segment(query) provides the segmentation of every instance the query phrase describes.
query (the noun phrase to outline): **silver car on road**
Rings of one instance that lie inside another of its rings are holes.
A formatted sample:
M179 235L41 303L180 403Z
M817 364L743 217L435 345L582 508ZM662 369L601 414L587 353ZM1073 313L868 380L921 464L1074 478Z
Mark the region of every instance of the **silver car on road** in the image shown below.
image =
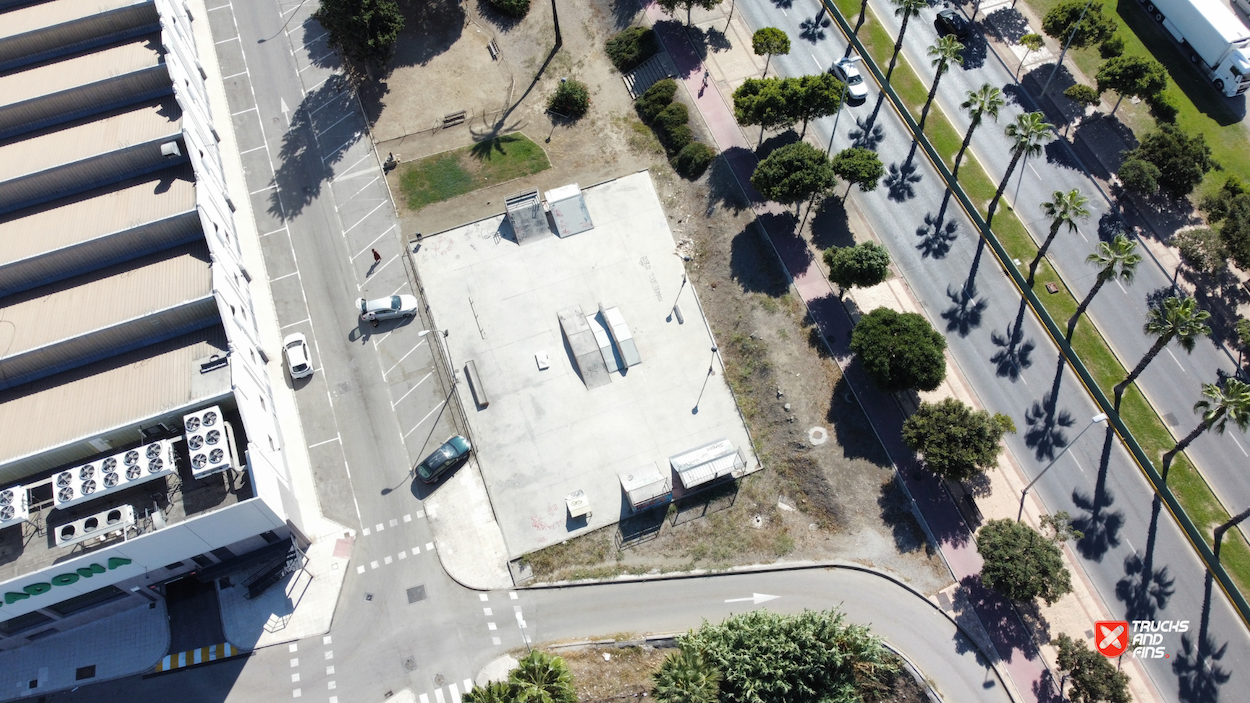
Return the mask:
M369 300L362 298L357 300L356 306L361 320L372 321L400 318L410 318L416 315L418 303L414 296L404 294Z

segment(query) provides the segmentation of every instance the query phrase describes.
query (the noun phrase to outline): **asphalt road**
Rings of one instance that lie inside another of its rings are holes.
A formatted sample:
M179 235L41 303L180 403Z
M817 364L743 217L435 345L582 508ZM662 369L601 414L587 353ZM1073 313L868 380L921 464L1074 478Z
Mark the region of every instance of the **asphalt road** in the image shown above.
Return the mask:
M854 197L937 329L945 331L954 359L971 382L984 407L1011 415L1020 431L1006 442L1029 476L1043 475L1034 489L1051 511L1067 510L1087 536L1076 545L1083 566L1111 611L1131 619L1181 619L1191 621L1190 650L1177 635L1165 642L1170 658L1143 662L1166 700L1211 700L1202 693L1237 688L1237 666L1250 660L1250 637L1218 588L1211 592L1202 565L1171 518L1155 504L1153 492L1122 446L1101 426L1089 427L1097 409L1074 374L1059 363L1059 353L1023 302L954 199L948 197L934 168L914 146L900 119L870 81L869 96L862 105L850 107L839 123L833 147L836 151L854 144L876 148L889 171L878 189ZM820 10L815 0L802 0L785 6L759 1L742 2L740 10L752 28L777 26L793 37L791 54L772 58L779 74L799 76L830 65L846 53L846 43L836 28L812 25ZM828 247L831 233L843 225L836 207L815 220L817 244ZM827 144L834 120L828 117L808 128ZM927 23L912 21L907 36Z
M1097 269L1084 261L1100 239L1111 239L1115 231L1116 207L1089 176L1069 146L1057 140L1048 145L1042 158L1027 160L1018 167L1004 196L1037 237L1045 238L1050 225L1040 206L1056 191L1080 190L1090 201L1091 216L1073 235L1063 229L1047 255L1077 297L1083 297L1095 282ZM954 66L943 75L937 100L960 134L966 133L971 119L959 106L968 92L988 83L1002 89L1008 103L1000 113L998 125L984 124L976 131L970 148L995 182L1000 181L1010 162L1012 146L1002 128L1019 114L1039 109L1037 101L1014 80L1015 64L1004 64L977 31L966 42L964 66ZM1174 341L1150 365L1136 383L1170 425L1173 434L1183 437L1199 422L1191 407L1200 397L1201 386L1236 372L1235 358L1214 339L1201 340L1189 355ZM1174 270L1165 270L1143 245L1138 251L1145 256L1132 284L1107 284L1094 300L1088 312L1127 369L1135 366L1156 339L1142 333L1150 300L1173 290ZM1250 473L1243 470L1250 457L1250 437L1233 426L1223 435L1208 431L1186 449L1226 506L1234 513L1250 504ZM909 24L902 53L930 85L935 71L925 51L938 40L933 20L938 8L927 10ZM895 37L900 20L884 2L869 2ZM1030 69L1035 74L1025 83L1040 93L1039 76L1044 84L1054 62ZM1052 99L1065 87L1057 79L1048 92Z

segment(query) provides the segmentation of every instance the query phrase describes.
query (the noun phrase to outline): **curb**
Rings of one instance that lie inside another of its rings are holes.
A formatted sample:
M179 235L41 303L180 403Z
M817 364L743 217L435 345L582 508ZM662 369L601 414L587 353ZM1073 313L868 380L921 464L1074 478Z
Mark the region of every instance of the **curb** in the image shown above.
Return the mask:
M145 674L144 678L219 662L228 659L243 656L251 656L252 652L239 650L227 642L182 652L168 654L156 665L151 673Z

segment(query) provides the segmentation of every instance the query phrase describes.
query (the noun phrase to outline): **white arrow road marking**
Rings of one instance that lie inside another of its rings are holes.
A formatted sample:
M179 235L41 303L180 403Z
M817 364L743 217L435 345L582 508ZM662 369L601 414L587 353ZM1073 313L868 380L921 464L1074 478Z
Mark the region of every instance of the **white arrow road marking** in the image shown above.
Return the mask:
M730 599L726 599L724 603L745 602L751 602L756 605L779 598L779 596L765 594L753 593L752 597Z
M280 97L280 112L283 114L284 118L288 125L290 124L289 113L289 108L286 103L284 99Z
M1104 626L1101 629L1104 636L1099 646L1100 649L1109 647L1109 646L1118 644L1121 634L1125 631L1122 625L1111 629Z

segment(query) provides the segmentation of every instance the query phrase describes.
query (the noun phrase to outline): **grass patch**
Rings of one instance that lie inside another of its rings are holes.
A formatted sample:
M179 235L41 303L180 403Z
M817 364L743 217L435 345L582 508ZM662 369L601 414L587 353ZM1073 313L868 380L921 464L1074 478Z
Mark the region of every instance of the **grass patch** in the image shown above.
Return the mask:
M1184 510L1212 546L1212 529L1230 518L1196 468L1181 454L1173 461L1168 483ZM1182 97L1178 125L1187 130L1204 132L1216 158L1229 170L1250 180L1250 160L1236 156L1244 147L1245 133L1239 124L1222 125L1202 111L1169 79L1174 93ZM1161 470L1161 456L1177 442L1157 413L1134 385L1127 389L1119 410L1122 419L1157 470ZM1128 373L1089 318L1081 318L1071 339L1073 348L1105 395L1113 397L1114 388ZM1040 262L1033 286L1051 318L1064 330L1078 302L1047 259ZM1024 271L1038 252L1037 244L1012 209L1004 202L995 214L993 230L1009 256L1020 261ZM958 175L959 183L982 216L997 187L971 153L966 153ZM1226 533L1221 562L1243 593L1250 593L1250 548L1239 531ZM936 105L930 109L924 132L939 155L950 167L963 139ZM913 117L918 120L929 91L901 56L889 81ZM878 66L888 65L894 43L870 11L859 31L859 38ZM1076 52L1078 66L1092 77L1101 61L1096 46ZM853 27L861 4L856 0L832 0ZM1135 33L1121 29L1127 53L1149 54ZM1059 0L1028 0L1041 15ZM1221 184L1223 179L1205 179L1198 194ZM1044 287L1048 281L1059 285L1059 292L1051 295ZM1196 87L1219 97L1206 82ZM1144 127L1154 128L1143 104L1139 106L1149 122ZM1136 0L1120 0L1122 9L1126 2L1136 7ZM1170 44L1162 48L1177 54ZM981 128L994 128L992 124L983 124Z
M551 166L542 148L520 133L498 137L445 153L432 156L403 165L399 180L404 202L407 208L416 211L427 205L449 199L478 189L542 171Z
M1207 77L1192 66L1161 25L1154 22L1136 0L1118 0L1104 3L1119 26L1119 35L1124 39L1124 55L1151 57L1165 65L1169 73L1168 92L1176 97L1179 108L1176 124L1188 133L1202 133L1212 149L1213 155L1227 172L1235 174L1245 180L1250 179L1250 160L1243 157L1248 132ZM1116 114L1139 138L1154 128L1154 122L1144 102L1133 106L1125 99ZM1091 82L1103 61L1096 46L1068 51L1069 55ZM1226 178L1214 174L1202 182L1195 193L1194 200L1217 190ZM1024 0L1041 18L1060 0Z

